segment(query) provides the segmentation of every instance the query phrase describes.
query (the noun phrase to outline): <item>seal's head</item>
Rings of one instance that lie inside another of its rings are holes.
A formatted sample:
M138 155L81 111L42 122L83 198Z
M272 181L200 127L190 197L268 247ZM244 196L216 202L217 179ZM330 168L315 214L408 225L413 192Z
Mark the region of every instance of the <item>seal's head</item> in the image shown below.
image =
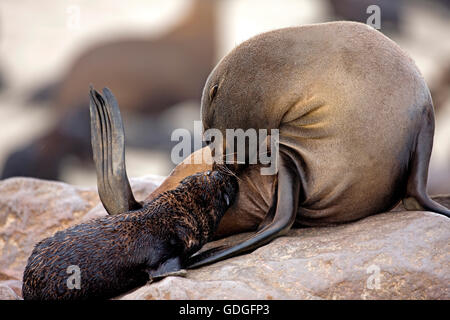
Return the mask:
M274 110L274 106L279 105L279 99L289 92L292 82L292 59L289 55L292 45L292 41L280 41L283 36L278 29L252 38L244 42L235 48L217 64L209 76L203 90L201 105L201 116L204 129L215 128L220 130L240 128L269 129L278 128L283 116L283 111Z
M291 41L280 41L281 35L278 30L254 37L244 42L235 48L217 64L209 76L204 87L201 102L201 118L205 132L209 129L217 129L221 132L223 139L223 155L229 154L237 151L230 148L230 139L226 133L227 129L241 129L245 132L249 129L254 129L258 134L260 129L278 129L289 103L294 100L292 91L293 81L292 60L283 50L287 50ZM246 153L246 160L250 156Z

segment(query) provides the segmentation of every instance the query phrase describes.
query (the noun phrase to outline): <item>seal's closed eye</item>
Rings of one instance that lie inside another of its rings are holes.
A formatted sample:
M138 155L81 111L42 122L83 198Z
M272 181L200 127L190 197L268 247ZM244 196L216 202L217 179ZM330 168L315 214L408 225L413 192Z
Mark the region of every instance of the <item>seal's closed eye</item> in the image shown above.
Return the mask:
M209 92L209 96L211 102L212 101L216 95L218 90L218 86L217 84L213 86L212 86Z

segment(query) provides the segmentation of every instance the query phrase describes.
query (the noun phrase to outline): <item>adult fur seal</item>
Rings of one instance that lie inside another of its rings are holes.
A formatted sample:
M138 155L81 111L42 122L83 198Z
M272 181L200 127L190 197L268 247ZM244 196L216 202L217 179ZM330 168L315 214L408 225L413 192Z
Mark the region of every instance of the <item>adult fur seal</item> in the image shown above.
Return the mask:
M237 179L225 169L216 165L212 171L194 174L182 180L176 188L162 193L152 201L142 204L130 199L123 208L107 206L110 199L104 197L105 192L110 192L99 182L99 193L109 213L115 214L87 222L59 232L37 244L28 260L23 279L23 299L54 300L58 299L67 300L78 299L111 298L143 284L148 280L166 275L184 267L188 257L198 250L211 239L224 213L235 199L238 189ZM106 102L99 93L91 89L93 124L93 132L99 129L100 137L105 138L104 142L117 138L111 135L113 131L120 133L121 123L120 118L115 118L115 123L111 123L112 113L118 116L118 106L110 92L105 88ZM69 266L77 266L80 270L80 289L69 288L67 282L70 275L67 271ZM102 181L103 170L98 178ZM104 166L109 171L115 168Z
M252 250L285 233L294 225L319 226L348 222L389 210L402 200L406 210L428 210L450 217L450 210L431 200L425 191L434 131L434 111L429 89L412 59L392 41L376 30L363 24L350 22L328 23L281 29L261 34L243 42L222 59L209 76L203 91L201 114L204 128L219 128L225 137L226 128L280 129L280 159L278 175L253 182L250 176L257 177L254 167L240 171L240 193L236 202L222 220L218 233L224 235L233 232L260 229L255 235L235 246L200 255L191 261L191 267L197 267ZM188 165L182 164L158 191L162 191L183 177ZM208 165L196 165L205 169ZM251 194L241 197L245 191Z

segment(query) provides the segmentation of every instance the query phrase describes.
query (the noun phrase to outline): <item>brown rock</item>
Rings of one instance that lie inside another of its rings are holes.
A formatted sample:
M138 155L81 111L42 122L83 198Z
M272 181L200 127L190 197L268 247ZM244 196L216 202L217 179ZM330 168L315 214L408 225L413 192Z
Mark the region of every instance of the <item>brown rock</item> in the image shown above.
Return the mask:
M20 300L23 298L21 297L22 291L22 281L20 280L6 280L4 281L0 281L0 300Z
M17 295L15 291L7 285L0 283L0 300L21 300L21 296Z
M64 183L27 178L12 178L0 181L0 280L20 280L28 258L32 251L35 244L42 239L52 235L56 232L91 218L107 214L100 202L95 188L85 188L75 187ZM162 178L150 176L146 178L132 179L131 183L137 199L144 199L149 193L153 191Z
M357 222L334 227L297 229L250 254L234 258L196 270L188 271L187 278L169 277L157 283L149 284L123 296L121 299L450 299L450 267L449 260L450 219L430 212L389 212L364 219ZM379 273L379 287L374 279ZM216 241L220 243L231 239Z
M195 270L189 270L185 278L169 277L157 283L148 284L118 298L123 299L450 299L449 252L450 222L448 218L429 212L412 212L397 211L377 215L352 223L334 227L297 229L252 253L231 259ZM80 188L61 183L25 178L14 178L0 181L0 299L18 299L23 269L35 243L57 231L86 220L106 214L98 199L96 188ZM161 178L145 177L131 181L137 199L144 199L161 182ZM243 234L210 243L207 247L239 241L247 235ZM436 200L448 206L450 196L438 196ZM376 280L378 273L379 285Z

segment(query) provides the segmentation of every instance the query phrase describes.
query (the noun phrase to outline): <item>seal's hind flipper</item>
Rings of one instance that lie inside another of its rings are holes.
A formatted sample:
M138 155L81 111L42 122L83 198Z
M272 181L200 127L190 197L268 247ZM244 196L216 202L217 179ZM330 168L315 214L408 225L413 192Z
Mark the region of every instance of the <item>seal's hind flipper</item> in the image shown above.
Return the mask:
M132 193L128 178L126 173L125 162L124 130L118 104L111 91L107 88L103 88L103 96L91 86L90 93L91 138L94 162L96 167L98 191L101 200L107 212L112 215L138 209L142 207L135 199Z
M187 270L185 269L180 269L180 270L169 272L163 274L159 274L154 276L149 275L149 278L148 283L151 283L156 282L170 276L173 277L186 277L187 275Z
M220 245L222 246L215 247L195 254L190 257L189 257L187 265L192 266L198 263L211 257L217 253L226 249L228 249L232 247L229 245Z
M435 212L450 217L450 210L439 204L431 199L426 192L426 187L428 175L428 168L433 144L434 126L434 114L432 104L430 104L423 109L423 122L419 131L413 153L411 157L410 170L406 190L406 194L403 200L404 207L408 210L425 210Z
M187 271L184 269L182 269L182 264L181 260L179 256L174 257L170 258L160 264L157 269L148 269L147 271L149 278L150 283L156 281L157 281L169 276L175 276L184 277L187 275Z

